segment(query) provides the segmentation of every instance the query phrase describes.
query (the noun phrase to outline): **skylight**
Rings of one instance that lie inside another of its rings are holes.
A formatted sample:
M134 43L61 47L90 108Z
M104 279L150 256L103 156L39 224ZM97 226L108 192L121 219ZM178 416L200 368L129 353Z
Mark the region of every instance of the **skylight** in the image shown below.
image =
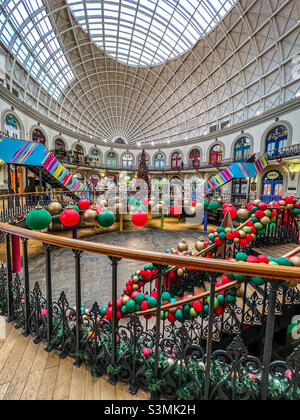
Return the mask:
M48 17L42 0L0 0L0 42L6 46L16 58L16 59L43 88L52 96L58 100L62 92L74 79L74 75L68 63L57 38L50 20Z
M108 55L122 63L133 66L148 66L160 64L178 56L192 48L198 40L212 30L216 25L228 12L236 2L236 0L101 0L67 0L68 5L85 32L89 34L92 40Z

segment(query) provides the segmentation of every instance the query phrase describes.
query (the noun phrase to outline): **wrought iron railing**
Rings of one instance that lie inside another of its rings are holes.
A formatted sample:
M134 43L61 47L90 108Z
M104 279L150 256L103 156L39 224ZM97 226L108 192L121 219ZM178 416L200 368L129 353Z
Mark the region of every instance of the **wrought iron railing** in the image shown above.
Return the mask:
M33 334L36 343L44 341L47 350L58 349L63 357L67 355L74 357L77 366L84 362L91 367L92 375L99 376L108 373L110 382L124 381L129 384L129 392L136 393L139 387L149 390L153 399L157 399L161 396L172 399L299 399L300 348L296 349L285 361L272 361L272 347L274 337L298 310L300 302L300 291L298 286L292 289L285 285L284 280L300 282L300 268L277 266L275 271L262 264L253 264L158 253L70 239L31 231L0 223L0 231L5 234L6 260L0 271L0 312L25 330L25 335ZM157 290L157 307L131 314L128 318L118 319L119 308L117 301L118 267L121 260L150 261L157 269L157 275L144 286L144 291ZM82 297L81 262L82 252L108 256L112 266L110 283L112 302L112 316L110 320L105 317L96 302L87 312L82 309ZM72 249L74 254L75 276L74 280L76 293L75 302L69 303L62 284L60 298L53 300L52 279L53 270L51 263L55 247ZM263 287L255 287L246 281L243 296L236 301L228 304L223 314L216 316L213 305L207 305L207 297L213 303L217 292L229 291L239 284L237 280L216 288L219 273L231 273L248 276L259 276L267 280ZM165 271L169 266L189 268L185 282L204 287L203 294L182 300L166 305L161 300L166 283ZM40 286L37 282L33 290L29 289L30 263L28 256L28 242L31 238L45 245L45 274L46 296L42 295ZM200 321L186 317L182 322L167 322L164 315L167 309L190 304L197 300L202 301L206 308ZM12 274L11 235L21 237L23 252L23 271L21 276ZM258 343L262 351L250 356L252 346Z

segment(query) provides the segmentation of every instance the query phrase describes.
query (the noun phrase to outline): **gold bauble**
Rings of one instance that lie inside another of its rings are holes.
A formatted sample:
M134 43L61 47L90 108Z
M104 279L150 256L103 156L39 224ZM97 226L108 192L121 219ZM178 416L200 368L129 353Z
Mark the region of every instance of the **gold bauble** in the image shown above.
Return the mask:
M138 284L134 284L132 287L133 291L136 291L140 289L138 288L140 288Z
M255 206L256 208L260 202L261 204L261 200L257 199L253 201L253 203Z
M285 284L287 287L292 288L296 288L298 285L299 284L295 281L291 280L287 281L286 280Z
M223 199L222 198L218 198L217 201L220 205L221 204L223 203Z
M171 313L176 313L177 309L177 307L173 307L175 308L170 308L169 311Z
M109 206L108 205L108 204L107 200L101 200L100 203L99 203L102 208L105 207Z
M249 219L249 211L247 209L243 208L242 208L240 209L239 209L237 213L237 217L240 218L240 219L245 221Z
M189 248L188 243L187 245L186 239L182 239L181 242L180 241L177 245L177 250L180 252L187 251Z
M89 223L95 222L95 221L97 217L98 216L96 211L91 209L88 209L84 211L83 216L83 221Z
M293 210L295 206L293 205L295 204L287 204L286 208L287 206L287 209L289 209Z
M234 242L235 244L239 244L240 241L239 238L234 238Z
M196 250L200 252L204 249L205 249L204 240L204 238L199 238L197 242L196 240L195 246Z
M291 262L292 262L294 266L300 267L300 256L293 256L289 258Z
M245 238L246 236L246 232L242 231L243 230L239 230L240 239L241 238Z
M138 276L134 276L132 280L134 281L132 282L136 284L140 281L139 280Z
M251 234L254 242L255 239L256 241L256 237L257 238L255 234Z
M213 233L215 237L218 237L219 235L219 233L217 232L215 232Z
M177 276L182 277L184 273L183 269L179 268L177 271Z
M126 305L126 304L130 299L130 297L126 295L124 295L122 299L123 304Z
M47 208L48 212L52 215L56 215L59 214L62 210L62 205L58 202L53 202L49 204Z
M281 207L285 207L287 205L285 201L284 200L280 200L278 203Z
M137 276L139 276L140 272L140 270L137 270L136 273Z
M261 218L260 221L263 225L267 225L271 223L271 222L270 218L269 218L265 216L266 217Z

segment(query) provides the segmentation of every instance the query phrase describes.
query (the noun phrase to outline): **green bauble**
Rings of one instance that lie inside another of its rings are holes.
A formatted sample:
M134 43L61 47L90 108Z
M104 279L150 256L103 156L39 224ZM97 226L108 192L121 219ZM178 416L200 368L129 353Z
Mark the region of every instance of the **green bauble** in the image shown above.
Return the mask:
M26 220L26 225L31 229L36 231L40 231L46 228L51 224L52 220L50 213L46 210L42 208L38 208L34 210L33 210L27 215Z
M244 282L248 280L247 279L248 277L246 275L234 274L234 279L240 282Z
M78 206L76 205L72 205L72 208L80 214L80 210Z
M101 317L104 317L105 316L107 311L107 307L102 307L100 311Z
M124 304L121 308L121 313L122 315L126 315L127 313L127 309L125 305Z
M253 217L252 220L253 223L256 223L260 222L260 219L256 218L258 217Z
M264 212L266 217L271 218L271 216L272 212L269 210L265 210Z
M231 295L229 295L225 298L225 302L231 304L235 303L236 301L236 297Z
M220 233L226 232L225 231L225 229L224 228L220 226L220 227L217 228L217 232Z
M182 322L183 318L183 314L181 310L177 310L175 314L175 317L177 321Z
M149 297L148 302L149 307L152 308L156 307L157 305L157 300L153 297Z
M258 222L254 224L255 229L258 231L262 230L263 228L263 224L259 222Z
M226 229L225 227L225 233L231 233L232 232L232 228L227 227Z
M204 315L208 315L209 311L209 306L207 305L205 305L203 310L204 314Z
M220 305L219 301L216 296L214 299L214 309L217 309ZM210 305L210 297L208 297L207 300L208 305Z
M261 277L251 277L250 279L250 283L254 284L255 286L259 286L264 285L266 281Z
M223 305L225 301L225 299L224 295L218 295L217 298L219 302L220 305Z
M252 232L252 230L250 226L245 226L243 229L243 231L247 233L247 234L251 234Z
M204 209L208 209L209 205L209 202L208 201L204 201Z
M130 299L132 300L129 300L126 304L126 308L129 313L133 313L134 312L136 308L136 304L134 300Z
M294 208L293 211L295 215L299 215L300 213L300 209L296 208Z
M135 299L136 303L140 305L145 299L145 297L143 293L138 293L140 294L137 294Z
M277 259L277 263L282 266L293 266L293 264L289 259L284 257L281 257Z
M242 261L246 262L247 261L248 255L246 253L240 252L238 254L237 252L236 259L238 261Z
M168 311L164 311L162 310L160 315L160 319L162 320L166 320L168 317Z
M234 280L234 274L230 273L226 273L227 278L231 280Z
M209 204L209 209L212 211L217 211L219 209L220 205L217 201L211 201Z
M226 236L225 232L221 232L219 235L219 237L222 241L226 240Z
M166 292L162 293L162 300L165 301L170 301L171 297L170 293L169 292Z
M192 308L190 310L190 314L191 318L195 318L199 315L198 314L195 310L196 309Z
M114 214L110 211L108 210L104 210L106 211L103 211L99 214L97 219L100 226L107 228L111 227L115 222L115 218Z
M190 313L190 307L188 304L184 306L184 314L187 315Z

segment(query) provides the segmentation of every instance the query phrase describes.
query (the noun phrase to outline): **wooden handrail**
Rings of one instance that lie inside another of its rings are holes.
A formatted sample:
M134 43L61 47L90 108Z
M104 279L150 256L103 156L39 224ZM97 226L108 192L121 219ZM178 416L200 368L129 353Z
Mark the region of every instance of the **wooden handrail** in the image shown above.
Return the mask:
M189 269L194 269L204 271L239 274L251 276L260 276L265 278L283 280L292 280L300 282L300 268L294 267L276 266L276 270L270 270L270 266L263 264L257 264L242 262L238 262L174 255L158 252L128 248L98 243L94 243L82 240L76 240L69 238L42 233L25 229L5 223L0 223L0 231L29 239L35 240L52 245L56 246L103 255L117 257L137 261L148 261L157 264L170 265L179 267L183 266Z

